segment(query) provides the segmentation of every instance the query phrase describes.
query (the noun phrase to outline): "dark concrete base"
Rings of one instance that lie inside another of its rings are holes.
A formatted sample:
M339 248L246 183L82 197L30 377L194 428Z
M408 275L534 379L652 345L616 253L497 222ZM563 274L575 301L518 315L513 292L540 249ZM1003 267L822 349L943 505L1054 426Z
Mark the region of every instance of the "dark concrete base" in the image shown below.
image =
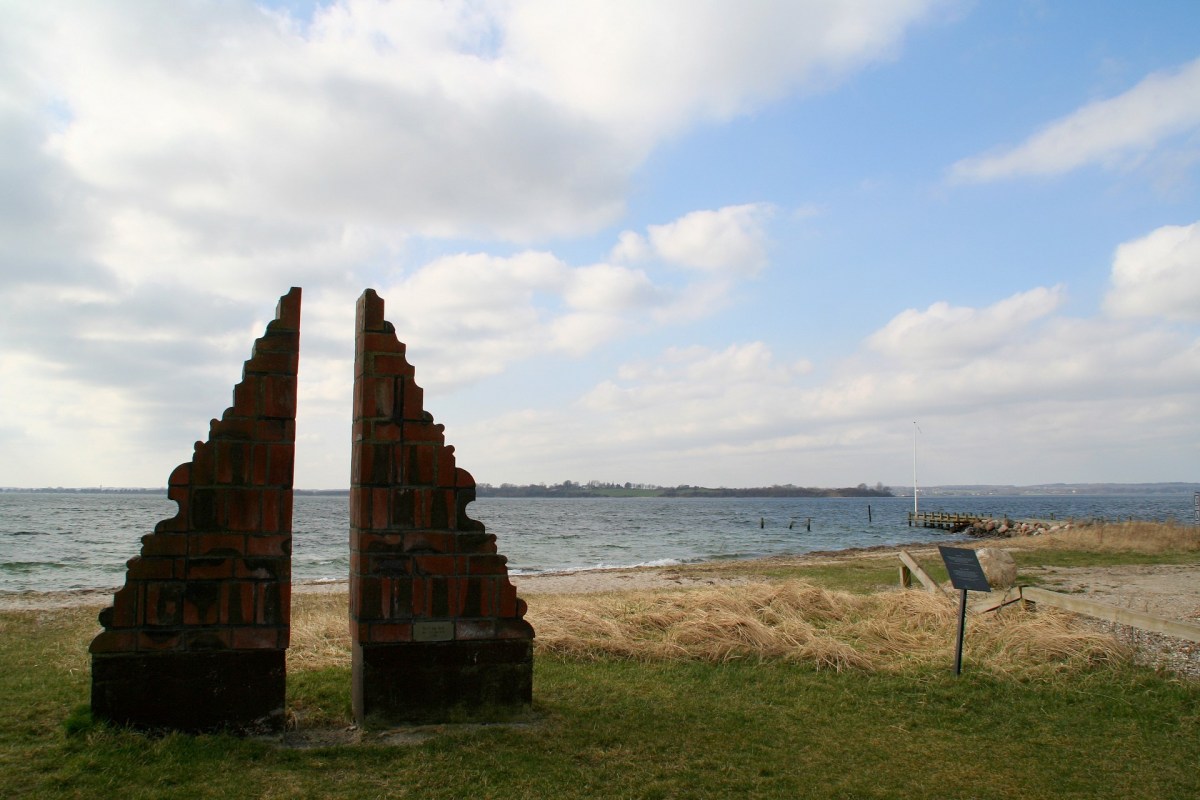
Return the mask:
M144 729L167 729L188 732L226 730L250 732L282 729L284 720L286 666L284 650L249 650L181 653L94 654L92 661L92 711L95 718Z
M382 727L398 723L442 721L464 714L476 718L528 709L532 700L532 642L527 639L512 639L353 645L352 699L355 722L362 727Z

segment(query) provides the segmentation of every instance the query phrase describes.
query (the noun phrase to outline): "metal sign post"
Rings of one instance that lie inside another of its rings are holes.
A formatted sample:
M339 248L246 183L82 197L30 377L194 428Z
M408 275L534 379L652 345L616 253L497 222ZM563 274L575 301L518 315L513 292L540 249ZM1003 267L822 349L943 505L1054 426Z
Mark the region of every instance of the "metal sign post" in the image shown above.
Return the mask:
M955 661L955 675L961 675L962 656L965 628L965 620L968 590L990 592L991 588L973 549L939 546L938 548L951 580L953 586L961 591Z

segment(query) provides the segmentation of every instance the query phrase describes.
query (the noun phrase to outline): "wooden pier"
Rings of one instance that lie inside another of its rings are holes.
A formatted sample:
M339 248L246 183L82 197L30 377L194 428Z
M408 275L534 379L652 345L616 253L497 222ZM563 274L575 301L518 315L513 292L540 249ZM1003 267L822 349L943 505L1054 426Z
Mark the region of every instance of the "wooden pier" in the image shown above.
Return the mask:
M909 511L908 516L908 525L911 527L915 526L953 531L957 532L992 518L977 515L942 512L922 512L916 513Z

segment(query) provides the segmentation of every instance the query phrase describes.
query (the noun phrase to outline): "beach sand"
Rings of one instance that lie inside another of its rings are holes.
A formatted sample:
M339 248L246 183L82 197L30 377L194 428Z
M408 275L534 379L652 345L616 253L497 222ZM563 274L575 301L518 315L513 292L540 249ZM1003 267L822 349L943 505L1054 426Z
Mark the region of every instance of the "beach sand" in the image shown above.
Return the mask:
M1045 588L1080 594L1102 602L1185 621L1200 621L1200 565L1133 565L1086 568L1051 568L1026 570L1027 574L1037 575ZM731 562L594 570L534 575L515 575L510 577L520 596L603 593L616 591L672 589L745 583L752 579L743 574L729 575L710 567ZM898 553L903 548L921 563L936 563L939 557L935 545L917 544L816 552L759 559L745 564L745 572L806 565L820 566L868 559L899 566ZM0 593L0 610L33 610L91 606L99 609L112 603L113 589L54 592ZM294 594L346 593L347 581L299 582L293 585Z

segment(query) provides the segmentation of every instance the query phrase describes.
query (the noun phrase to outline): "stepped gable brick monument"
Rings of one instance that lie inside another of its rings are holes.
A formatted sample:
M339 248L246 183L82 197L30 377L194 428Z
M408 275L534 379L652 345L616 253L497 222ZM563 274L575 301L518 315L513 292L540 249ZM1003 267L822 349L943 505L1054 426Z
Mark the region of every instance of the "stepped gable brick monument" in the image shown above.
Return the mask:
M279 301L276 317L257 341L233 394L233 403L220 420L212 420L208 442L196 442L193 460L176 468L169 478L168 497L179 504L178 515L158 523L153 533L142 537L141 555L129 561L125 584L99 618L104 630L92 642L92 710L95 717L143 728L201 731L223 728L246 730L283 727L285 694L285 652L289 641L292 498L301 291L295 287Z
M526 608L508 578L505 556L498 555L494 536L466 515L466 505L475 499L475 481L468 472L456 466L453 448L444 443L443 428L423 409L423 395L392 324L384 319L384 301L368 288L358 300L357 311L350 515L351 559L349 586L353 676L352 698L355 720L364 726L443 718L453 709L480 712L528 707L532 696L532 628L523 618Z

